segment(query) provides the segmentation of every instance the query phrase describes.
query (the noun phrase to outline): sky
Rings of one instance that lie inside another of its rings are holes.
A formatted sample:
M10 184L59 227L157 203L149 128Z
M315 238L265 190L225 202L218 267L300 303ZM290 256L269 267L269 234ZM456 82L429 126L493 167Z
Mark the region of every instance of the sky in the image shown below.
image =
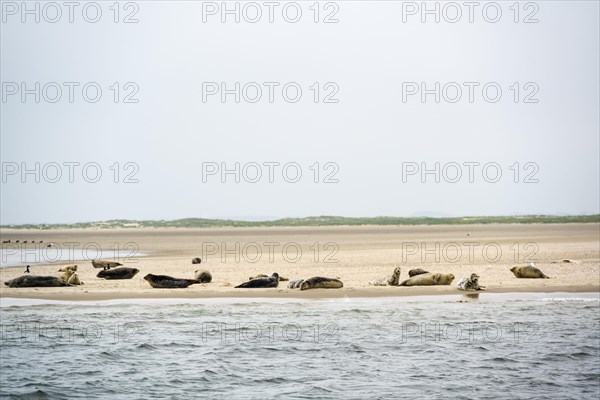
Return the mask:
M1 183L0 224L67 223L113 219L173 219L189 217L255 219L332 215L355 217L382 216L439 216L600 213L599 2L589 1L494 2L481 2L471 10L461 2L418 2L381 1L289 2L226 2L181 1L95 2L80 2L72 9L59 3L13 2L3 2L0 45L2 96L0 104Z

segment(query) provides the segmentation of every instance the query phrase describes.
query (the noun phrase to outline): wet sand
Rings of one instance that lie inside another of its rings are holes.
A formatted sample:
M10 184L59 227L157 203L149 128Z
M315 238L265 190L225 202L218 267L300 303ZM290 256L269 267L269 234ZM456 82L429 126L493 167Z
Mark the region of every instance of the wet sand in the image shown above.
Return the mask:
M461 294L455 285L460 278L474 272L480 275L480 283L491 293L528 292L600 292L600 224L587 224L563 224L440 226L393 226L177 229L63 230L1 230L2 240L32 241L50 243L66 252L69 247L89 247L91 256L96 245L104 250L118 249L132 255L119 260L126 266L138 268L140 272L131 280L105 280L95 277L99 270L93 268L90 261L74 261L84 285L59 288L11 288L1 285L0 297L30 298L56 300L98 300L148 298L301 298L379 297ZM301 291L287 288L287 282L281 282L277 289L234 289L252 275L274 272L293 280L315 276L339 277L344 283L344 288ZM431 272L452 273L456 277L451 286L419 287L372 287L368 281L389 276L396 265L402 268L401 281L408 278L408 270L420 267ZM212 273L213 281L208 284L197 284L184 289L153 289L142 277L148 273L169 275L181 278L193 278L195 269L206 269ZM516 279L509 269L515 265L523 265L533 261L550 279ZM31 265L33 275L59 275L58 268L71 262L47 263ZM0 268L0 278L2 282L22 275L27 259L20 267ZM202 265L191 264L192 257L202 257ZM569 258L573 263L553 262ZM28 242L26 250L36 247ZM148 256L135 258L140 252Z

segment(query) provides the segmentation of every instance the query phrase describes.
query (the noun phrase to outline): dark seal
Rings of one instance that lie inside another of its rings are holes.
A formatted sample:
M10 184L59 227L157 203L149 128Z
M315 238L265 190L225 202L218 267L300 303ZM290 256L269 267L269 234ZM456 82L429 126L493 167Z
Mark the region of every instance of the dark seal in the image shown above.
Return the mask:
M5 282L5 285L13 288L36 287L57 287L72 286L65 281L57 277L51 276L40 276L24 275Z
M279 277L278 273L273 273L270 277L266 277L254 279L250 280L235 287L236 288L274 288L278 287L279 281Z
M412 277L418 275L429 273L429 272L424 270L420 268L416 268L418 269L413 269L409 271L409 277Z
M193 279L175 278L170 276L162 275L147 274L143 279L147 281L153 288L186 288L193 284L200 283L200 281Z
M110 280L118 280L131 279L140 271L135 268L121 267L118 268L105 270L100 271L97 275L98 278L102 278Z

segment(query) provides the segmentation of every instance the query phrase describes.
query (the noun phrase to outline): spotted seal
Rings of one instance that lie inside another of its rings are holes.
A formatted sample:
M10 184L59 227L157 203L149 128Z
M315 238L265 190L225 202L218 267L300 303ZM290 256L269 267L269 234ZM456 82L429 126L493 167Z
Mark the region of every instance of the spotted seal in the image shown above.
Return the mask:
M400 267L396 267L393 272L391 276L392 277L387 278L372 280L369 283L369 285L376 286L387 286L385 285L394 286L398 286L399 282L399 278L401 273L401 269Z
M96 260L92 260L92 264L94 268L101 268L105 270L112 268L114 268L122 265L121 263L110 261Z
M147 274L143 279L147 281L153 288L186 288L193 284L200 283L200 281L193 279L175 278L170 276L162 275Z
M273 288L278 287L279 281L279 277L278 273L273 273L270 277L266 277L255 279L250 280L239 285L234 288Z
M195 273L195 279L199 280L202 283L210 283L212 280L212 275L209 271L203 270L196 270Z
M453 274L427 273L425 274L420 274L412 277L400 283L400 286L419 286L442 285L450 285L453 279L455 278Z
M109 280L115 280L132 279L139 271L137 268L121 267L118 268L112 269L99 271L97 275L98 278L103 278Z
M457 284L458 289L468 291L474 291L483 290L486 288L482 286L480 286L478 281L479 277L476 273L472 273L469 278L465 277L462 278Z
M536 267L532 266L515 266L509 270L518 278L540 278L549 279L549 277L544 274L541 270Z
M42 276L24 275L5 282L5 285L12 288L35 287L55 287L72 286L65 281L57 277L51 276Z
M303 281L300 286L300 290L316 289L320 288L327 289L335 289L343 287L343 282L340 280L335 278L319 277L313 277Z
M300 287L300 286L304 280L305 279L300 279L296 280L292 280L288 283L287 287L293 289L301 288Z

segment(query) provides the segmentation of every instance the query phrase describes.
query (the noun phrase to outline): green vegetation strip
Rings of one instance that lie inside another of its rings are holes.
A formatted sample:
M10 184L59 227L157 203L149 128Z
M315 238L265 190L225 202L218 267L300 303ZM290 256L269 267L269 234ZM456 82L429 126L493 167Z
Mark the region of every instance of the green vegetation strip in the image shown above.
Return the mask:
M267 221L248 221L190 218L169 221L161 220L147 220L143 221L125 220L114 220L68 224L39 224L1 225L0 228L23 229L81 229L92 228L96 229L133 228L198 228L221 227L272 227L321 226L349 226L372 225L462 225L485 224L520 224L543 223L600 223L600 214L595 215L567 216L535 215L517 216L458 217L448 218L418 217L408 218L396 217L351 218L334 216L326 216L299 218L289 218Z

